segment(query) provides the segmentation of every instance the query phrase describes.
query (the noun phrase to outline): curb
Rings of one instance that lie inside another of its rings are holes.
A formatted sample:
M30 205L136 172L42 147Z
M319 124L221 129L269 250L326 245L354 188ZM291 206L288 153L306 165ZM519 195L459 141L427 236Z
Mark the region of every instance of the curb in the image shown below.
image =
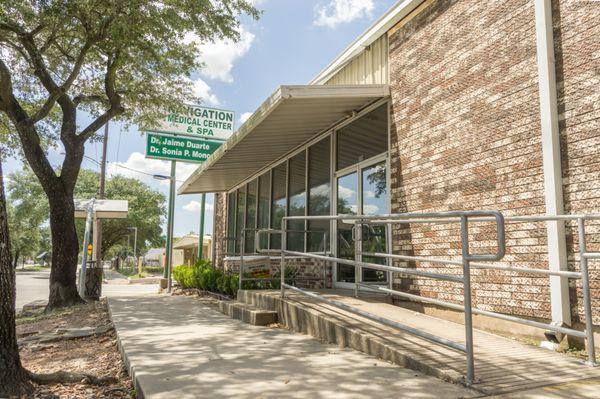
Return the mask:
M107 302L108 312L110 320L113 325L114 329L117 339L117 345L122 357L123 361L128 372L132 380L134 386L136 398L139 399L144 399L145 395L142 387L139 381L136 376L135 368L131 364L131 363L123 346L119 332L113 318L111 306L111 298L107 298Z

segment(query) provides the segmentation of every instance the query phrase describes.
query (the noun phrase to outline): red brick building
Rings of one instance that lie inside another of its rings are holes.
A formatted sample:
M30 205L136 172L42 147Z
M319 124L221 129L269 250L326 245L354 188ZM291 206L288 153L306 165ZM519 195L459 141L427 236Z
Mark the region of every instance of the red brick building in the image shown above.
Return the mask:
M280 228L282 216L403 213L455 210L498 210L507 215L600 214L600 3L574 0L513 0L490 2L463 0L400 1L306 86L282 86L258 109L233 137L190 177L179 193L215 192L214 255L217 266L237 270L242 249L248 262L269 264L276 269L280 259L255 255L254 229ZM472 269L473 306L483 309L540 320L577 325L583 321L581 280L493 270ZM576 225L545 221L506 224L507 253L500 264L548 270L579 270ZM414 224L376 229L364 245L376 251L419 256L458 257L462 248L457 224ZM328 252L339 258L354 258L350 224L322 221L295 221L288 227L287 248L300 252ZM394 289L456 303L462 301L462 286L455 283L364 269L361 281L391 285ZM355 280L354 268L330 262L292 258L305 285L350 288ZM594 328L600 332L600 261L589 261ZM491 252L495 244L494 231L488 225L470 231L473 251ZM421 262L403 262L401 266L453 274L463 273L461 266L443 266ZM599 227L590 221L586 243L589 251L600 251ZM476 325L496 330L515 331L513 325L479 316ZM280 249L281 237L275 233L260 239L262 248ZM419 306L415 309L458 320L459 315L430 306ZM523 334L539 334L525 327L520 327ZM399 306L416 306L398 299ZM242 244L243 229L249 232Z

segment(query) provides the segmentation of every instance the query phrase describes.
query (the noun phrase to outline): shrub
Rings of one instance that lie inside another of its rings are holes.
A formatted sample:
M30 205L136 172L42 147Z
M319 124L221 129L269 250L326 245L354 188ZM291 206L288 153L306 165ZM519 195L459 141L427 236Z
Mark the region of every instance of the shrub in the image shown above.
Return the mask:
M182 288L195 288L206 291L221 293L226 295L235 296L237 292L238 284L238 274L228 274L224 273L220 270L214 269L209 261L202 260L191 266L184 265L173 268L173 276Z
M200 260L193 266L180 265L173 269L173 276L182 288L196 288L201 290L213 292L231 296L236 296L239 282L239 274L228 274L212 267L211 262L204 260ZM243 289L280 289L279 271L271 275L272 279L268 280L256 281L243 281ZM287 284L295 284L295 279L297 272L296 268L288 267L286 270L285 280ZM245 274L245 277L252 278L252 274Z

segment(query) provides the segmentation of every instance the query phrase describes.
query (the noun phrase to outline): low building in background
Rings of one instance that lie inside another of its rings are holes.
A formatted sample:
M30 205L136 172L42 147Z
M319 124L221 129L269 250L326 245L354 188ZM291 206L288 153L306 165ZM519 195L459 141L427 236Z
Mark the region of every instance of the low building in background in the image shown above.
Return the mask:
M173 260L173 265L192 265L196 263L198 259L199 235L195 234L189 234L175 240L173 247L174 251ZM208 260L212 260L212 236L206 234L203 238L203 259Z

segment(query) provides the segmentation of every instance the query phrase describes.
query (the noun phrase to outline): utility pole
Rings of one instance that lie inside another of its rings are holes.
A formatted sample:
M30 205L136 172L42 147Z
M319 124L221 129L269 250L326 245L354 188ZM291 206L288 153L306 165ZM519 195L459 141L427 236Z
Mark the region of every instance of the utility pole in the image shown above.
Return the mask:
M101 200L105 198L105 185L106 171L107 149L108 134L109 128L109 123L107 122L104 129L102 156L100 167L99 189L97 199ZM101 267L101 251L102 229L102 221L98 218L94 218L93 239L93 250L94 254L93 258L96 262L96 267Z

